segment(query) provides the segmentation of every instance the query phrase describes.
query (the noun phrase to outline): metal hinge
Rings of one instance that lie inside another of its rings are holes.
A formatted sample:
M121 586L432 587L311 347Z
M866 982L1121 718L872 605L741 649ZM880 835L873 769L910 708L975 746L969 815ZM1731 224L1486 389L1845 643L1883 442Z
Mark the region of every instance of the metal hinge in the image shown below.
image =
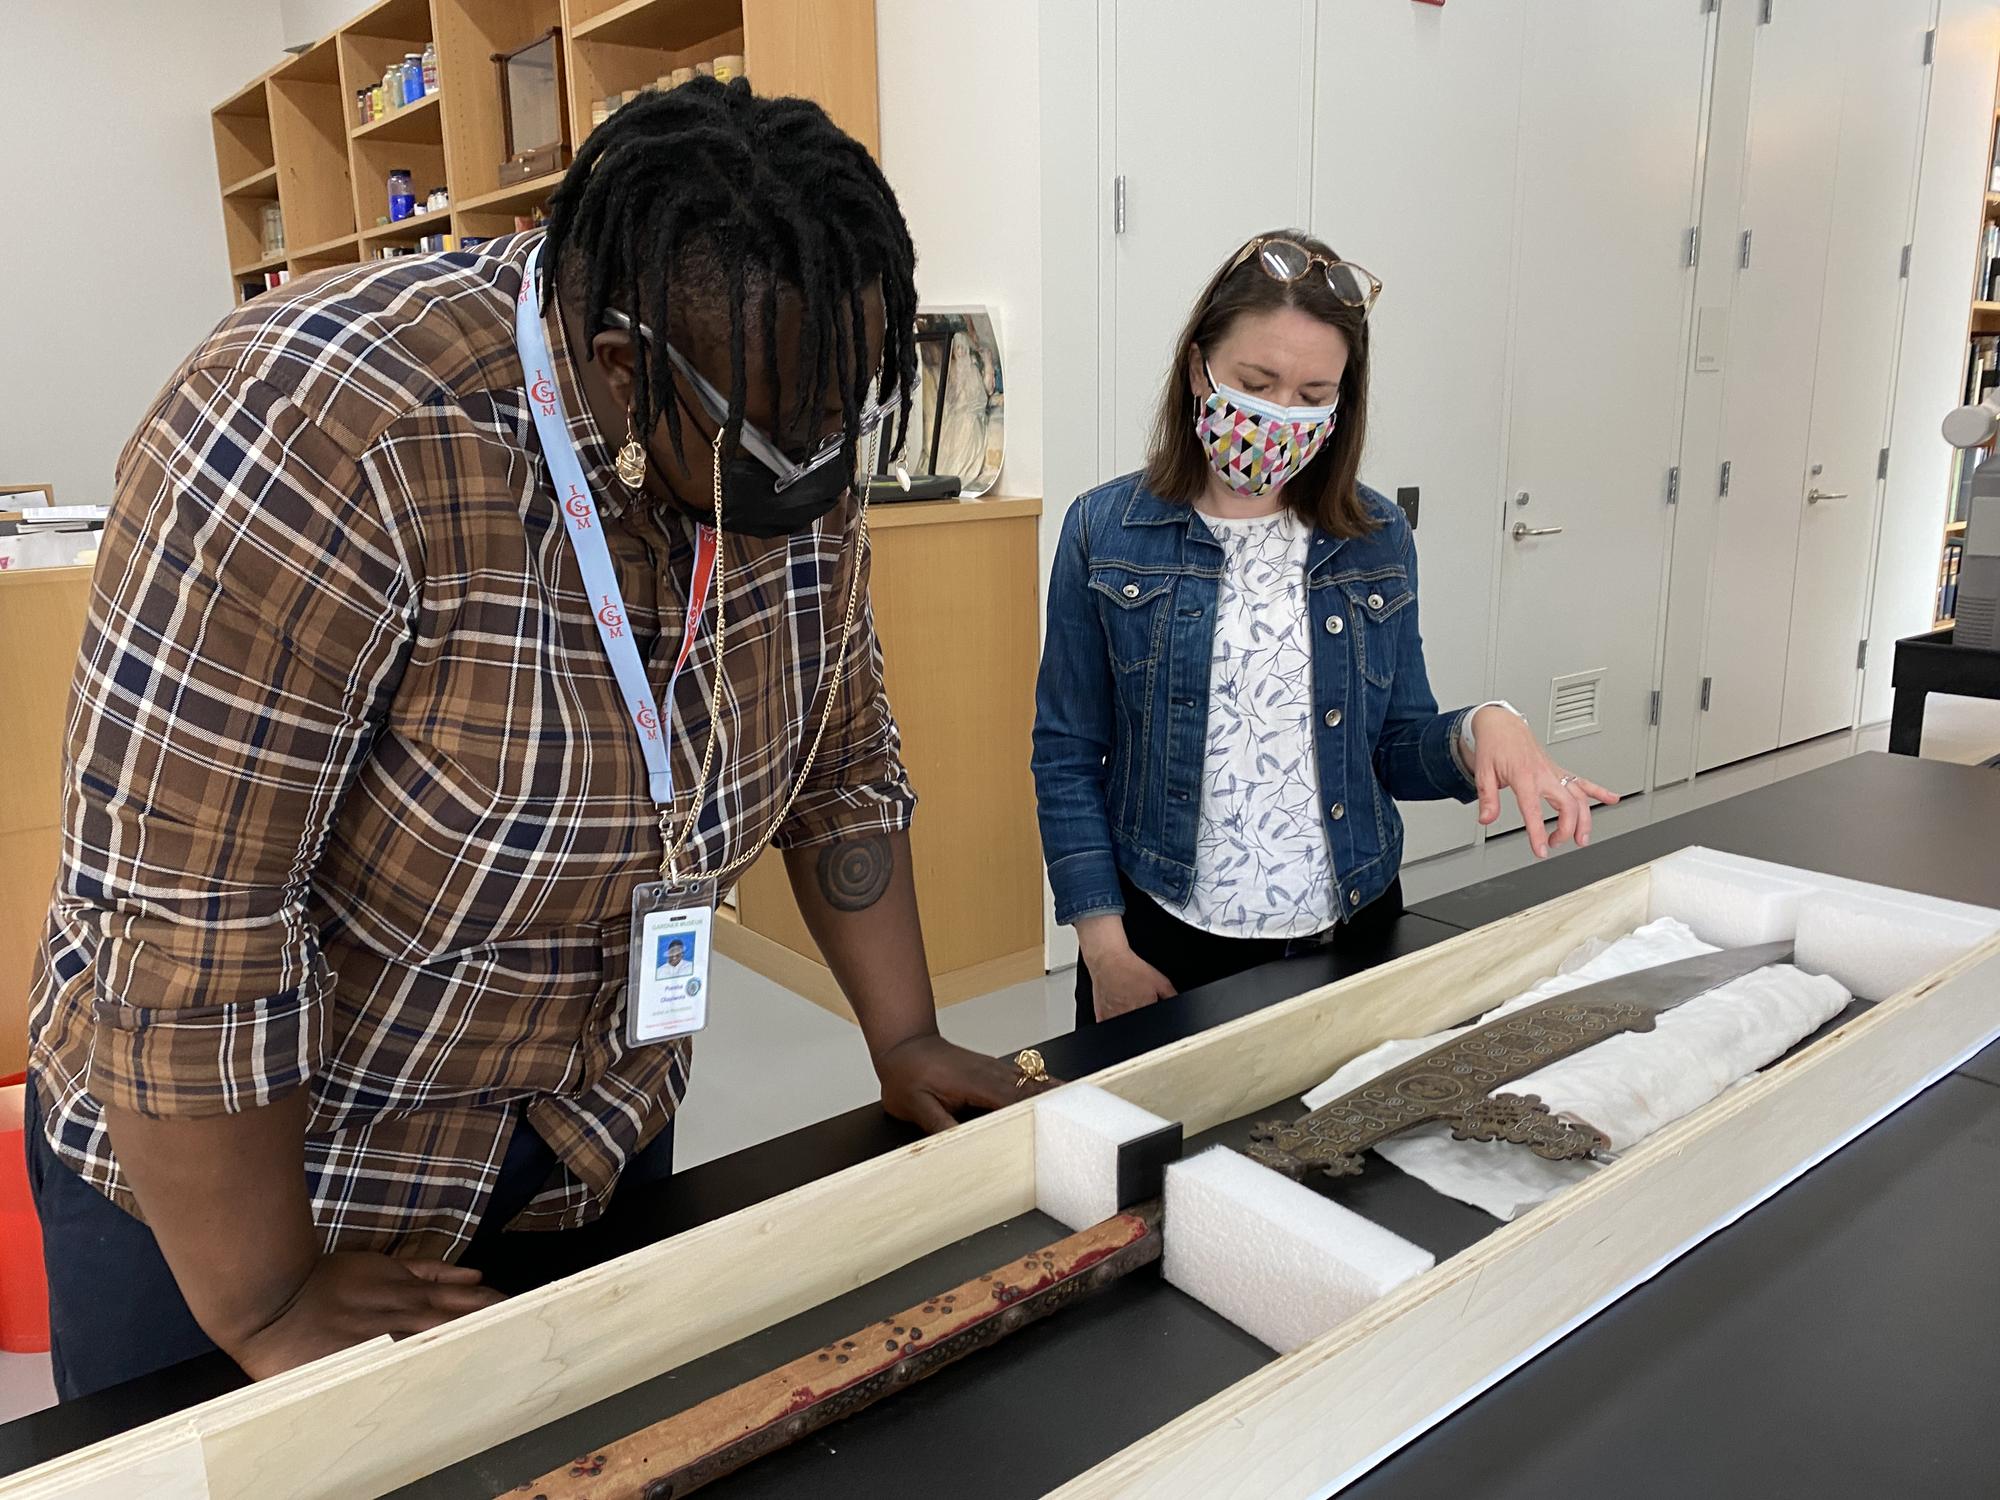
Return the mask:
M1913 245L1907 243L1901 250L1899 274L1901 278L1908 278L1911 271Z
M1730 492L1732 469L1732 462L1726 460L1721 464L1718 495L1726 497Z
M1126 177L1121 174L1114 178L1113 204L1114 214L1114 234L1123 234L1126 229L1127 214L1126 207Z
M1705 15L1715 12L1718 8L1719 0L1701 0L1700 13Z
M1741 234L1739 254L1739 268L1747 269L1751 264L1752 230L1744 229Z
M1925 32L1922 59L1922 64L1928 66L1934 63L1936 35L1936 31L1933 27Z
M1761 0L1759 24L1768 24L1772 21L1773 7L1773 0Z
M1877 476L1878 480L1884 480L1888 477L1890 450L1887 446L1879 451Z
M1869 641L1864 638L1858 643L1857 658L1856 664L1857 670L1865 669L1866 659Z
M1697 264L1699 251L1700 237L1700 226L1693 226L1688 229L1686 236L1686 265L1692 267Z
M1669 469L1667 484L1666 498L1668 506L1677 505L1678 501L1680 485L1680 470L1677 465Z
M1700 709L1704 712L1709 711L1712 697L1712 677L1704 677L1702 680L1700 698Z
M1649 713L1648 722L1649 726L1658 726L1660 722L1662 699L1662 694L1660 690L1656 689L1649 694Z

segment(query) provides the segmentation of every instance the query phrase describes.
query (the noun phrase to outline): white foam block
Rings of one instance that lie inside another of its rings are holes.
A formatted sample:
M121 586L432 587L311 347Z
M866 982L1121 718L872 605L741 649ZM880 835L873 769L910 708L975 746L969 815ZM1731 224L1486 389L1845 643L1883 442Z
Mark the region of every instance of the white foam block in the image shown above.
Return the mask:
M1076 1231L1100 1222L1118 1213L1117 1176L1119 1147L1172 1123L1094 1085L1074 1082L1043 1095L1035 1101L1036 1191L1038 1209Z
M1233 1150L1220 1146L1167 1168L1163 1268L1167 1281L1283 1354L1311 1341L1434 1264L1432 1254Z
M1700 849L1688 849L1654 865L1649 902L1649 920L1672 916L1690 928L1701 941L1723 948L1754 946L1791 937L1795 933L1800 902L1814 892L1811 885L1784 876L1774 865L1756 869Z
M1807 971L1830 975L1855 994L1877 1002L1899 993L1984 941L1995 930L1993 923L1912 900L1832 892L1814 896L1801 905L1796 938L1796 960Z
M1673 917L1687 924L1704 941L1726 947L1792 938L1797 945L1796 963L1807 972L1831 975L1859 998L1878 1002L1893 996L2000 931L2000 911L1693 846L1653 863L1648 907L1653 918Z

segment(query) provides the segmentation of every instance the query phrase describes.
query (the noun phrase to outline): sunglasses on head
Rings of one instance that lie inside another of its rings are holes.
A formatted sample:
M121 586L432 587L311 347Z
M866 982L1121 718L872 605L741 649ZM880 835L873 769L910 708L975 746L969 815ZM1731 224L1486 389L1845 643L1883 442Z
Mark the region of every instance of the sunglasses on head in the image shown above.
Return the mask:
M1273 279L1290 285L1303 279L1316 267L1323 268L1326 285L1339 302L1368 314L1380 294L1383 283L1369 272L1332 254L1317 252L1285 235L1263 235L1252 239L1237 252L1224 272L1225 278L1254 257L1259 268Z
M839 430L828 435L802 460L794 460L768 435L746 419L741 426L741 445L777 477L773 489L780 494L808 476L840 458L846 435ZM687 381L704 410L718 428L726 425L729 414L729 401L671 342L661 341L675 370ZM901 391L891 391L886 398L872 399L862 411L858 435L863 441L873 436L899 407ZM604 316L611 322L650 343L655 337L650 329L617 309L609 309Z

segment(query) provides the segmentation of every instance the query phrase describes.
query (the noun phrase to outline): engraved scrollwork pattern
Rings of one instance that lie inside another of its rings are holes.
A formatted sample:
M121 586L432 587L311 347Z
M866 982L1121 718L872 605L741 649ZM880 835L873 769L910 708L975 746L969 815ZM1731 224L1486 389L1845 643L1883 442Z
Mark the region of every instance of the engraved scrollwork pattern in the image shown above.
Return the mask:
M1618 1033L1650 1031L1657 1021L1652 1008L1624 999L1578 1000L1560 996L1526 1007L1459 1035L1421 1057L1411 1059L1295 1121L1264 1121L1254 1129L1247 1155L1300 1181L1315 1169L1336 1178L1360 1173L1366 1150L1413 1127L1433 1121L1449 1124L1457 1138L1518 1143L1551 1160L1575 1159L1609 1147L1607 1137L1586 1123L1556 1117L1533 1095L1494 1094L1493 1090Z

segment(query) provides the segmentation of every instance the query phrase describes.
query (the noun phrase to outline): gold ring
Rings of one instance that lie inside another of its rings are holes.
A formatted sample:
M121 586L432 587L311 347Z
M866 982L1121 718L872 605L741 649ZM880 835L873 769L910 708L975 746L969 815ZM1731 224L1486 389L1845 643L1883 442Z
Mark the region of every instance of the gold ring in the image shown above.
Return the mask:
M1016 1081L1016 1088L1024 1088L1047 1082L1044 1060L1038 1050L1030 1048L1016 1054L1014 1061L1020 1075Z

